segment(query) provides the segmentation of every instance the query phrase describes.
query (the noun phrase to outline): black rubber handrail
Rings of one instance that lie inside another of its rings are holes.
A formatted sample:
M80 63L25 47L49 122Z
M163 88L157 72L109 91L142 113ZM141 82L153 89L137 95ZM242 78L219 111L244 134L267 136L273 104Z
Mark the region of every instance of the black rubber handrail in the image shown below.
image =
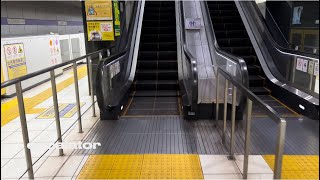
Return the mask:
M10 80L6 81L2 83L1 84L1 88L4 88L17 83L34 77L51 71L76 62L100 53L107 51L110 48L105 48L85 55L71 60L66 62L61 63L35 72L23 76Z
M314 54L298 51L281 47L273 38L270 32L268 31L263 31L268 38L270 41L271 39L272 46L282 53L291 54L291 55L296 57L299 56L303 56L307 58L319 59L319 56ZM264 28L268 30L262 16L256 3L254 2L249 2L249 1L245 3L245 8L250 9L253 11L248 11L249 15L254 18L255 22L260 22ZM292 82L284 78L278 77L276 78L281 78L280 80L284 83L290 86L307 94L317 99L319 99L319 94L315 93L315 92L308 89L304 89L298 86ZM262 32L260 28L256 28L258 29L260 33ZM243 8L244 4L240 4L242 7ZM253 14L255 10L255 12L257 13Z
M111 56L104 58L100 61L99 62L97 72L98 72L96 78L97 83L96 84L96 89L97 101L100 108L102 108L100 107L106 108L106 106L103 98L104 96L103 91L101 85L102 77L101 72L103 72L103 67L108 67L117 62L121 60L123 60L124 56L129 52L129 47L131 47L129 43L131 39L134 27L135 20L138 10L138 1L134 1L134 6L128 30L128 33L125 39L126 45L124 49L120 52Z
M271 36L270 32L267 32L269 37L271 37L273 38L270 38L273 45L274 46L281 51L292 54L301 56L305 56L313 58L315 58L319 59L319 55L314 54L306 52L296 50L287 48L281 46L274 40L272 35ZM252 6L257 13L258 11L258 16L254 16L256 20L258 20L262 22L265 22L263 17L256 3L248 1L249 4L250 2ZM253 14L251 13L250 13L251 15ZM264 25L267 27L265 24Z
M198 77L197 62L187 47L185 31L185 21L183 5L183 1L180 1L180 13L181 17L180 22L182 25L181 27L183 43L183 48L184 54L191 65L190 71L191 70L192 77L191 100L191 109L194 113L197 109L198 95Z

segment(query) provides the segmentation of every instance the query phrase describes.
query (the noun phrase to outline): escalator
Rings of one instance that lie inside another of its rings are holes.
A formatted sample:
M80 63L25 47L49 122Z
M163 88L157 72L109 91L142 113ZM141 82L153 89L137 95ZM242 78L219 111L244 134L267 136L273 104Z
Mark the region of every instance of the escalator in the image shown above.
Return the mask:
M265 56L263 62L257 55L257 48L263 48L265 52L270 54L270 49L263 47L261 41L256 42L258 45L253 46L253 42L248 33L248 26L253 26L253 24L247 25L244 24L243 18L235 2L231 1L207 1L207 7L211 18L212 26L218 47L222 50L237 57L241 57L245 61L248 71L249 89L277 111L283 117L296 117L302 114L314 118L314 112L319 113L314 107L314 104L309 102L306 98L302 98L292 90L292 92L287 91L293 89L294 85L285 80L274 65L272 61L274 61L276 54L272 54L269 56ZM282 54L278 59L283 61L277 61L277 63L283 63L284 59L288 59L288 65L291 57L286 54ZM254 108L254 114L257 116L263 115L259 112L259 108ZM302 112L299 107L303 103L303 107L307 107L309 111ZM248 4L249 2L240 2L237 4ZM275 74L277 79L274 78L270 73ZM287 65L282 67L285 68L290 67ZM285 93L286 98L278 98L284 96ZM263 37L269 39L271 37ZM249 10L251 13L252 9ZM264 63L262 67L262 62Z
M142 26L142 31L140 41L140 45L136 71L135 75L135 79L132 86L131 98L126 110L123 115L125 116L138 115L179 115L179 106L178 102L179 90L178 80L177 59L177 50L175 20L175 6L174 2L169 2L151 1L145 3L144 16Z
M249 76L249 86L251 91L257 95L269 95L271 91L266 88L265 79L266 79L262 69L249 37L243 24L235 3L231 1L208 1L208 5L217 41L221 49L229 53L242 57L245 61L247 65Z

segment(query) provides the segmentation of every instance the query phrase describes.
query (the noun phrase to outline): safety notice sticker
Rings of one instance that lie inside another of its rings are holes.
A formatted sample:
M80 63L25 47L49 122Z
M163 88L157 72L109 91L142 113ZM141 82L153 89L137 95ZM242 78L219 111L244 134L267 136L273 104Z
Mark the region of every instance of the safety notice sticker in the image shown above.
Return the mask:
M296 69L302 71L303 67L303 59L299 58L297 58L296 63L297 61L296 68Z
M7 44L3 46L5 55L6 65L7 63L8 75L9 79L12 79L20 77L26 75L27 73L26 59L24 49L24 44L22 43L18 43L14 44Z
M71 104L65 103L61 103L63 104L59 104L59 113L60 117L65 118L70 118L77 112L77 108L75 103ZM37 117L37 119L47 119L54 118L55 116L54 112L54 108L53 106L46 110ZM80 106L81 107L85 105L85 103L81 103Z

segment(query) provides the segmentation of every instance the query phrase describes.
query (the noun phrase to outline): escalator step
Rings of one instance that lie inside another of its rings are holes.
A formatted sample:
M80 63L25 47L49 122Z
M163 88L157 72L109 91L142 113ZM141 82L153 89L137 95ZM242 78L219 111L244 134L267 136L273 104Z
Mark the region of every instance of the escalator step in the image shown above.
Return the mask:
M258 95L270 95L270 91L267 89L263 87L251 87L249 88L250 90L251 91L255 94Z
M259 75L261 70L262 69L258 66L254 65L247 65L249 75Z
M250 75L249 78L249 87L260 87L264 85L265 78L262 77L257 75Z
M177 52L175 51L140 51L139 54L138 59L141 60L164 60L173 59L177 59Z
M155 61L151 60L140 60L142 61L138 61L137 69L163 69L176 70L177 68L177 61L175 60L170 61L170 60Z
M153 71L155 70L138 70L136 73L136 78L139 80L157 80L155 79L162 80L169 80L178 79L178 74L177 70L159 70Z
M210 14L213 16L231 16L238 15L238 12L234 10L210 10Z
M174 34L142 34L141 36L141 40L144 42L158 42L156 41L161 42L176 42L176 35Z
M174 34L176 33L176 29L173 25L172 27L143 27L142 30L142 34L159 34L157 33L166 34Z
M156 81L152 80L137 80L135 83L135 90L178 90L178 85L177 81L173 80L160 80Z
M244 30L232 30L228 31L222 30L224 31L215 31L216 36L220 38L218 39L223 38L247 38L248 36L246 31Z
M222 30L237 30L244 29L244 25L241 23L220 23L213 21L213 26L215 31Z
M250 55L254 54L254 51L252 47L222 47L220 48L235 55L241 56L244 55Z
M177 43L175 42L143 42L145 43L141 43L140 47L140 51L150 51L154 50L163 51L175 51L177 47Z
M248 38L231 38L233 39L229 38L220 38L217 40L220 47L232 47L230 46L234 47L239 46L239 47L246 46L250 46L251 44L250 39Z

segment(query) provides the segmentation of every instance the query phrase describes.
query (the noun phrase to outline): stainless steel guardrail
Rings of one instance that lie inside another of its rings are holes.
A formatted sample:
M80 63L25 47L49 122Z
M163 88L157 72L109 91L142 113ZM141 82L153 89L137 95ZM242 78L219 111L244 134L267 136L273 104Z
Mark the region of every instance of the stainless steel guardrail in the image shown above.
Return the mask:
M231 75L219 67L217 71L217 82L219 79L219 75L221 75L225 78L224 101L223 125L222 142L225 143L226 133L227 108L228 88L229 81L233 85L232 90L232 103L231 126L231 137L229 151L229 159L234 159L234 152L233 152L235 140L235 122L236 102L236 98L237 90L241 91L243 95L247 98L246 105L246 122L245 137L244 158L243 175L243 179L247 179L248 173L248 166L250 150L250 138L252 118L251 119L252 111L252 104L254 103L258 105L272 120L278 124L278 133L274 166L274 179L281 179L281 175L283 155L284 149L285 140L286 124L286 120L280 117L278 113L267 104L254 94L246 87L240 83L235 80ZM219 83L217 83L216 90L218 96ZM219 104L218 100L216 108L217 108ZM218 117L218 113L216 116Z
M20 118L21 128L22 131L24 148L26 157L27 169L29 179L34 179L33 162L32 164L31 152L28 147L29 139L24 102L23 95L23 91L21 83L23 81L40 75L46 73L50 73L51 86L53 99L55 118L57 134L57 141L61 143L62 141L62 137L60 121L57 94L56 82L55 77L55 72L54 74L55 69L60 68L67 65L72 64L73 68L74 80L75 87L76 103L78 119L77 118L79 129L78 133L82 133L81 111L78 82L77 69L77 62L86 58L89 70L89 75L88 77L89 81L89 85L92 103L92 114L94 118L96 116L95 109L95 102L93 90L92 75L92 56L99 55L99 62L103 57L103 52L110 50L106 48L85 55L69 61L40 70L8 81L1 83L1 89L15 84L16 89L16 93ZM63 157L63 150L61 147L59 150L59 155Z

